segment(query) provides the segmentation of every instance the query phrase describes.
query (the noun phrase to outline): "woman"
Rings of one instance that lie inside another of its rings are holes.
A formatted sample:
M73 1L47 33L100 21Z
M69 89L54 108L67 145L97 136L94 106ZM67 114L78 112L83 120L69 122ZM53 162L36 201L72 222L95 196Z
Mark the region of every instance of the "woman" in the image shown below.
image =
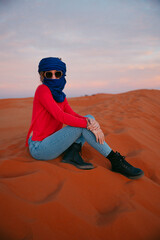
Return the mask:
M129 164L121 154L112 150L105 141L104 136L99 124L92 115L81 116L73 111L68 102L65 93L62 91L66 83L66 65L60 58L48 57L41 60L38 67L38 70L42 84L37 87L33 102L33 108L31 125L26 140L26 146L29 146L29 152L34 159L41 160L49 160L57 158L60 154L64 153L62 160L62 162L72 164L78 168L83 169L93 169L94 167L91 163L85 162L82 158L80 154L83 145L86 141L110 161L112 166L112 171L120 173L129 178L136 179L144 175L144 173L140 168L136 168ZM31 131L34 134L30 137ZM68 125L63 128L63 124Z

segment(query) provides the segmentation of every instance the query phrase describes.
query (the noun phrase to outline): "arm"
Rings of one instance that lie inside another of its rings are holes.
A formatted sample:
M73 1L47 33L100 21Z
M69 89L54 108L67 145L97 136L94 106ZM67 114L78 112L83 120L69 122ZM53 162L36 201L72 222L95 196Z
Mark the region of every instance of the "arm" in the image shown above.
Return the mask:
M81 127L86 128L87 126L87 122L86 118L82 119L65 112L61 109L53 98L51 93L48 87L44 85L40 85L40 86L37 90L37 97L39 101L51 115L57 120L67 125L73 126L76 127Z
M74 112L72 108L70 106L67 100L67 98L65 98L65 106L64 111L71 114L71 115L76 116L80 118L88 119L87 120L87 129L92 130L90 129L95 129L100 128L100 127L97 121L96 120L92 120L94 119L88 117L84 117ZM96 123L94 122L96 121Z
M86 119L87 117L82 116L74 112L72 108L70 106L67 100L67 98L65 98L65 107L64 111L74 116L81 118Z

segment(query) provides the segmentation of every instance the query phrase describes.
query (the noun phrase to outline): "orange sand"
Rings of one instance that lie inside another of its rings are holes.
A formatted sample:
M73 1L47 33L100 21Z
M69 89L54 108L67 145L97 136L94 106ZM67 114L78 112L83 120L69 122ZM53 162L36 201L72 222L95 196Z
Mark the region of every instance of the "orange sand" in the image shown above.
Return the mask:
M0 100L0 113L1 117L0 124L1 132L0 157L0 240L105 240L156 240L160 239L160 147L160 134L159 130L160 122L160 90L137 90L119 94L97 94L90 96L72 98L68 99L69 102L74 111L82 115L92 114L99 123L105 135L106 141L114 151L118 151L123 155L127 156L126 160L133 165L142 169L146 175L141 178L136 180L131 180L120 174L111 171L111 166L109 161L86 142L82 150L82 155L85 160L93 163L97 167L92 170L80 170L71 165L60 162L62 155L56 159L48 161L37 161L31 157L25 145L25 141L31 120L32 106L33 98L13 99L4 99Z

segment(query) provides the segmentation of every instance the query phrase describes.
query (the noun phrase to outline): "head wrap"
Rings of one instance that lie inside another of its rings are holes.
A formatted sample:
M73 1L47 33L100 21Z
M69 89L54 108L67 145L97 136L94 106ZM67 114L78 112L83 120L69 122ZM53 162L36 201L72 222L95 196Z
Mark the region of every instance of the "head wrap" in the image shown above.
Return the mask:
M58 58L53 57L49 57L47 58L43 58L39 63L38 67L38 71L39 73L42 71L48 71L53 70L62 71L63 73L62 77L58 79L50 79L44 78L43 80L43 84L47 86L50 90L55 101L58 102L63 102L66 96L67 95L63 92L61 91L63 90L66 83L66 78L65 80L66 72L66 64L63 62Z

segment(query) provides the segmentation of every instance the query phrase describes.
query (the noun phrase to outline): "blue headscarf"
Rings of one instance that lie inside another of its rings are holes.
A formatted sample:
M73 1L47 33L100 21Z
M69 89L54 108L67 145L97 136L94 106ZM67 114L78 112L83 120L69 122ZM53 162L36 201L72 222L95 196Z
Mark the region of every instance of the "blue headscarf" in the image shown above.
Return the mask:
M53 70L62 71L63 73L62 77L59 79L50 79L44 78L43 80L43 84L47 86L50 90L55 101L58 102L63 102L66 96L67 95L63 92L61 91L63 90L66 83L66 78L65 80L66 72L66 64L63 62L58 58L53 57L49 57L47 58L43 58L39 63L38 67L38 71L39 73L42 71L48 71Z

